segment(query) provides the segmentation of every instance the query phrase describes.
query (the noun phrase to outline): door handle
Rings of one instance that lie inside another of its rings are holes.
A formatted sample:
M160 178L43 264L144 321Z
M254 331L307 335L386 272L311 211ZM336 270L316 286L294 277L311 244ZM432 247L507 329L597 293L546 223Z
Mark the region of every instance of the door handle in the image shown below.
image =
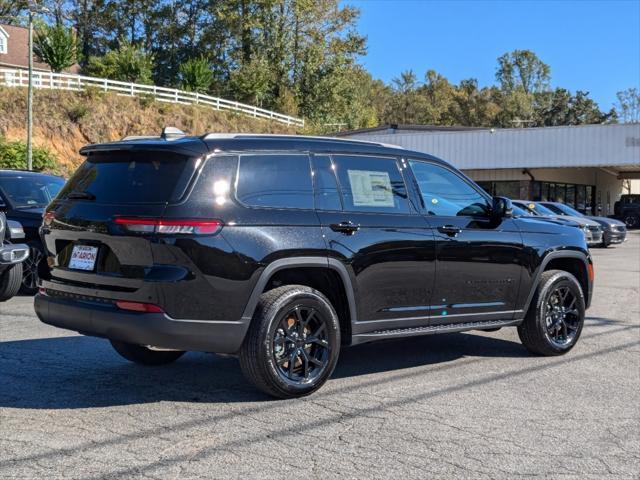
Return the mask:
M452 225L445 225L437 228L438 231L445 234L449 236L455 236L463 231L462 230L462 229L456 226Z
M331 230L342 233L348 235L352 235L358 231L361 226L356 224L350 221L345 221L335 224L330 224Z

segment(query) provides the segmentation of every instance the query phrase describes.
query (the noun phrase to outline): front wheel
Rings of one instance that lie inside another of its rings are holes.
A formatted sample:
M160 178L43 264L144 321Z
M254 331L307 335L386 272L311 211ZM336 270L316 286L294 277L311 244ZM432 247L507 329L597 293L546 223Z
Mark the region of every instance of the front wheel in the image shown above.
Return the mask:
M561 355L572 349L578 341L583 327L585 315L585 301L581 286L575 277L568 272L559 270L550 270L542 273L538 288L523 322L518 327L518 334L524 346L533 353L546 356Z
M8 300L13 297L18 293L22 276L22 264L18 263L0 272L0 302Z
M248 333L239 355L241 368L246 378L262 391L277 398L294 398L310 394L321 387L329 377L335 368L339 354L340 344L340 331L338 317L330 302L321 292L305 286L293 285L276 288L262 294Z
M624 216L624 221L626 225L627 229L631 229L636 228L640 226L640 216L636 214L628 214Z

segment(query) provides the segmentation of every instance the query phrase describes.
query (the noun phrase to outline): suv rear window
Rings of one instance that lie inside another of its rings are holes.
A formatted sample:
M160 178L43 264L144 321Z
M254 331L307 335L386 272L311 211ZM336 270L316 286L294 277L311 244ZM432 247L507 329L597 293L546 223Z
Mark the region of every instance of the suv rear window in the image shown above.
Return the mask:
M97 202L108 204L131 203L162 203L179 199L184 191L193 173L193 168L186 168L192 161L189 157L173 153L149 151L139 152L114 152L102 152L91 154L69 180L58 197L65 198L71 194L86 194Z

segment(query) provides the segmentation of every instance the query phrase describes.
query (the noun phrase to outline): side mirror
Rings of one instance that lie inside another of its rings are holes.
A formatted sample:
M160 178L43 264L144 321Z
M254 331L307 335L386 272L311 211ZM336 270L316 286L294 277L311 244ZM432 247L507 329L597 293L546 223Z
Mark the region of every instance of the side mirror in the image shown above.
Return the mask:
M513 216L513 209L512 205L511 200L505 197L493 197L492 213L492 217L497 220L504 218L509 218Z

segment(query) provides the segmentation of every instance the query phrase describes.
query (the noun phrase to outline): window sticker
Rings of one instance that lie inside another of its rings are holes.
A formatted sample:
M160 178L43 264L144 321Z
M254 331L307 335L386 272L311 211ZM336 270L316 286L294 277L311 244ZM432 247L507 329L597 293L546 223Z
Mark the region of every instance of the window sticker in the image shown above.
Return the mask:
M395 206L390 178L388 172L382 171L347 170L352 193L353 201L353 206L384 207L393 207Z

